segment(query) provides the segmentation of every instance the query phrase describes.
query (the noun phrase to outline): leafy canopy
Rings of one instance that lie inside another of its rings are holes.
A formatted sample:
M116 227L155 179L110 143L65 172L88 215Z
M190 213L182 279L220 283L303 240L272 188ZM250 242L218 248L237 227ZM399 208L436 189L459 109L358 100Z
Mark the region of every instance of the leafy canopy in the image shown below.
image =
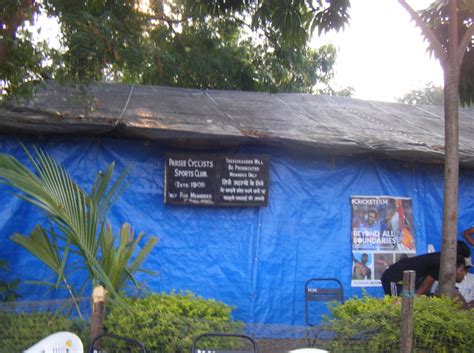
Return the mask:
M323 32L333 29L340 30L349 20L348 12L350 5L349 0L285 0L281 1L265 0L184 0L185 3L195 16L230 16L251 17L251 29L262 31L267 38L273 33L281 37L285 44L298 47L304 46L314 31Z
M399 102L409 104L441 105L441 107L444 103L444 91L442 87L436 85L432 82L427 82L423 88L417 89L412 90L406 93L401 97L396 99Z
M448 28L449 24L448 7L448 0L437 0L431 4L428 8L420 12L420 17L431 29L441 44L446 53L449 49L449 37ZM467 47L460 68L459 96L461 104L466 105L474 104L474 37L467 43ZM461 39L469 28L474 25L474 2L471 0L458 0L458 35ZM431 48L432 52L437 56L437 52Z
M331 77L335 56L335 47L327 46L315 50L308 48L308 41L312 33L342 28L348 20L349 0L315 1L294 0L276 1L264 0L210 1L178 0L173 2L151 1L148 8L143 8L137 0L113 2L104 0L84 1L54 0L6 0L10 5L3 10L0 43L0 75L2 95L27 92L33 83L52 78L64 81L83 82L106 80L122 82L193 87L281 92L311 92L316 83L327 84ZM61 30L61 48L49 48L46 42L36 43L27 24L40 14L57 19Z

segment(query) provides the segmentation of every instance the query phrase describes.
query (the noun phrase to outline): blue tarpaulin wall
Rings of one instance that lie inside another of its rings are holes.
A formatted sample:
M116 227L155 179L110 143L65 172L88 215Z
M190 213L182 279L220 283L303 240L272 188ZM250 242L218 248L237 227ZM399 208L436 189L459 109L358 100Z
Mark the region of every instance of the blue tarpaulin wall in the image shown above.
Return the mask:
M90 187L97 172L115 160L119 172L131 164L130 185L111 211L110 220L116 230L123 222L130 222L136 230L159 236L160 240L144 267L160 272L156 277L141 277L152 291L163 292L188 290L198 295L219 300L235 307L234 318L250 323L286 324L297 325L304 324L304 283L310 277L336 277L343 282L346 298L362 295L362 288L351 288L350 195L386 195L412 198L418 253L425 253L428 242L440 249L442 214L443 166L383 160L365 156L318 156L309 151L297 153L286 148L257 146L228 149L222 153L265 154L271 156L268 207L259 208L171 206L163 204L164 153L181 151L154 142L85 137L52 137L39 139L25 138L20 140L28 147L37 146L52 154L87 191ZM7 274L7 278L20 278L22 282L21 293L24 299L40 299L62 294L47 292L45 287L25 284L25 280L44 280L52 274L23 249L9 240L9 236L16 232L28 234L36 223L45 223L45 217L36 209L14 196L12 189L0 185L0 259L6 259L12 271ZM474 224L474 170L461 170L459 201L459 230ZM0 152L13 155L25 163L27 159L16 137L4 136L0 138ZM366 288L368 295L382 296L382 288Z

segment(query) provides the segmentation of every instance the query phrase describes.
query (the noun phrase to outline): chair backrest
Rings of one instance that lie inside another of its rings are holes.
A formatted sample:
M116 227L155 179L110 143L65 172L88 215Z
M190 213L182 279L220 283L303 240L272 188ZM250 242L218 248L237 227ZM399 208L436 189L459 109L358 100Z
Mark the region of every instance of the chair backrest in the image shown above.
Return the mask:
M258 353L257 345L254 339L248 335L242 334L215 333L206 333L198 336L193 340L192 353ZM240 339L244 342L250 343L251 347L251 350L239 350L219 349L218 347L198 348L200 342L207 338L219 338Z
M96 343L100 340L104 338L111 338L116 340L120 340L128 343L140 349L141 353L147 353L145 346L143 343L135 339L128 337L124 336L120 336L112 333L104 333L95 337L90 344L88 352L93 353L99 352L101 351L94 348Z
M344 301L344 296L342 283L338 279L334 278L310 278L305 284L305 321L306 325L311 325L314 323L310 321L309 306L309 302L317 302L324 301L322 302L337 301L342 304Z
M323 350L315 348L299 348L301 349L297 349L289 351L287 352L289 353L330 353L326 350Z
M24 353L84 353L83 345L81 340L78 336L73 333L65 331L61 331L48 336L37 343L31 347L24 351Z

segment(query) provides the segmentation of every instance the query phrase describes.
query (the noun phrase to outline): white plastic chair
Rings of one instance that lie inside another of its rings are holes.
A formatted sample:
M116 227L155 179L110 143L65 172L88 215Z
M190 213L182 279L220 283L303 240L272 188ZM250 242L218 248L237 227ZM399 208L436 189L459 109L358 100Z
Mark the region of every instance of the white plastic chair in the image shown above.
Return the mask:
M298 349L287 352L289 353L329 353L328 351L315 348L300 348L302 349Z
M84 353L83 345L80 338L76 334L69 332L64 331L62 332L58 332L48 336L37 343L31 347L24 351L24 353Z
M247 335L243 334L216 333L205 333L196 337L193 341L191 352L194 353L258 353L258 349L255 340L251 337ZM252 348L244 350L232 350L210 349L198 349L198 343L208 338L218 338L239 339L248 344L250 343Z

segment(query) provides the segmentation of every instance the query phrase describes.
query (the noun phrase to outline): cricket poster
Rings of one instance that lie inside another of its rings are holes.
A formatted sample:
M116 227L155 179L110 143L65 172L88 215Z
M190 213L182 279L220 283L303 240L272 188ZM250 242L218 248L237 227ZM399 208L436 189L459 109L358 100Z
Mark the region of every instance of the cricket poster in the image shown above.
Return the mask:
M352 275L351 286L358 287L381 286L380 278L385 270L391 265L402 258L414 256L416 252L415 232L414 228L412 202L410 198L383 196L350 196L352 217L351 228L352 260Z

